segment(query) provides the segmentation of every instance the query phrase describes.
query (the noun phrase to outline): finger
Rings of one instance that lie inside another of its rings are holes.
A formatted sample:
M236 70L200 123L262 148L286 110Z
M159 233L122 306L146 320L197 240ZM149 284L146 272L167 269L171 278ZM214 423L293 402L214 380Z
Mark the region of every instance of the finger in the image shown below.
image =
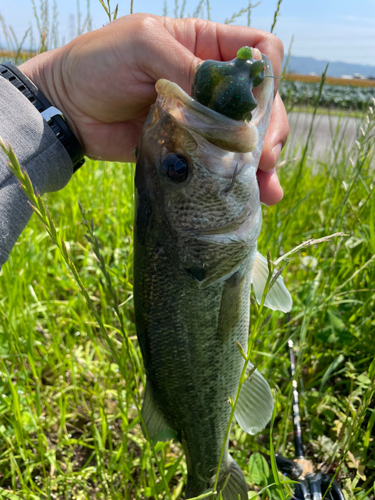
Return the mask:
M281 40L269 33L254 28L225 25L203 20L193 19L175 19L158 17L159 21L162 22L166 30L181 44L185 47L198 58L202 60L210 59L227 61L235 58L238 50L245 45L255 47L265 54L270 59L275 76L280 76L284 52ZM278 86L278 80L275 80L275 85L276 91Z
M175 20L149 15L139 14L137 21L138 25L134 32L136 52L135 62L145 75L148 75L149 79L148 83L152 83L153 87L156 81L161 78L165 78L176 83L186 92L190 94L192 84L194 80L195 68L202 61L194 53L191 49L194 44L194 37L193 30L183 36L186 43L180 43L181 34L178 32L179 37L177 37L173 26ZM152 36L152 42L149 41Z
M275 170L267 172L262 171L258 169L257 176L260 193L260 200L263 204L268 205L273 205L278 203L283 197L283 190L279 182L279 180Z
M266 172L274 169L280 155L281 151L287 140L289 133L289 127L288 120L285 108L279 94L277 94L273 104L270 121L259 165L259 169Z
M280 75L283 56L283 46L281 41L272 34L252 28L224 25L208 21L193 19L174 19L149 15L138 14L137 19L132 18L133 23L137 22L139 27L135 30L137 53L137 61L142 70L155 81L161 78L166 78L176 83L184 90L189 93L194 79L195 69L202 59L230 60L236 57L238 49L245 45L249 45L257 48L269 58L276 76ZM152 33L152 45L149 41L150 33ZM275 90L278 85L278 80L275 80Z

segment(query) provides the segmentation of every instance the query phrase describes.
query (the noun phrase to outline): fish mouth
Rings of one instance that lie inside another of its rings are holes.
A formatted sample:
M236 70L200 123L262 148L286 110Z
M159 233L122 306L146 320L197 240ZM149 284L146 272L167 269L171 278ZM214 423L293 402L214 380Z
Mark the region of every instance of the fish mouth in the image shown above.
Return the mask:
M241 120L234 120L206 107L193 99L176 84L161 78L155 85L159 96L160 104L178 124L204 137L207 141L224 150L236 153L248 153L260 148L262 150L272 105L273 93L273 75L271 63L262 53L262 57L265 62L265 77L258 95L258 104L254 111L252 120L248 123Z

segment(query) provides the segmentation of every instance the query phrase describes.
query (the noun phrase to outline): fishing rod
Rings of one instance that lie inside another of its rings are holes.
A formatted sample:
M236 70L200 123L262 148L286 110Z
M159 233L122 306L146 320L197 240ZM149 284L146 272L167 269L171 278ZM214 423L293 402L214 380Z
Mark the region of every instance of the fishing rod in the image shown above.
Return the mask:
M287 344L289 349L290 371L292 382L292 413L294 432L294 442L296 459L292 460L276 454L276 463L279 470L291 479L298 482L295 486L293 500L322 500L323 497L329 500L346 500L344 495L336 481L332 479L329 475L314 471L312 462L304 457L304 449L302 435L301 423L299 411L299 401L298 384L295 376L296 364L293 341L290 339ZM286 319L289 324L289 315L288 313Z
M299 397L297 381L295 377L295 369L296 365L295 356L293 348L293 342L291 339L288 341L290 364L290 369L292 381L293 393L293 401L292 412L294 428L294 438L296 458L299 459L304 459L304 455L302 437L302 433L300 421L299 408Z

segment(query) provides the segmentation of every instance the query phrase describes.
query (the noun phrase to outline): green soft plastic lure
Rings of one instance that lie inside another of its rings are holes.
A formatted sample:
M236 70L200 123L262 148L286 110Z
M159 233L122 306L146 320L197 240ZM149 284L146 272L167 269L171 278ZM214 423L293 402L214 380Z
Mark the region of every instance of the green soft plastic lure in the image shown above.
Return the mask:
M191 97L203 105L219 113L235 120L242 120L247 122L251 120L251 112L257 107L257 102L251 90L262 83L265 76L264 68L265 64L264 59L258 60L253 59L253 52L250 47L244 46L237 53L237 58L226 62L220 62L212 60L206 60L196 68L195 79L193 84Z

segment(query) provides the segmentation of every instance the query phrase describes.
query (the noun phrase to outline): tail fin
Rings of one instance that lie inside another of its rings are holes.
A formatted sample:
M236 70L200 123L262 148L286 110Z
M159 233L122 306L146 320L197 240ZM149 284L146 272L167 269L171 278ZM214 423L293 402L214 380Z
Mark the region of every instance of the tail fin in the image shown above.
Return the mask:
M219 483L219 491L221 491L222 497L223 500L248 500L248 489L242 471L236 462L229 456L228 457L227 466L225 471L221 476ZM188 476L188 479L185 494L185 499L193 499L201 495L210 489L207 484L192 476ZM214 496L210 497L206 500L213 500Z

